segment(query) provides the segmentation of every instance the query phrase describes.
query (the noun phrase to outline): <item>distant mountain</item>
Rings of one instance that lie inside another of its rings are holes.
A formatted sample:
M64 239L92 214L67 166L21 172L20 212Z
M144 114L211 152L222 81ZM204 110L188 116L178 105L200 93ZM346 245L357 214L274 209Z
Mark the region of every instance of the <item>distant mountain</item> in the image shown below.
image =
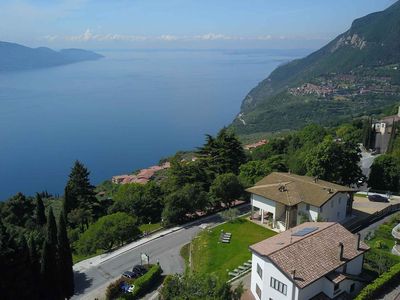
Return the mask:
M35 48L31 48L14 43L2 42L0 40L0 72L5 71L16 71L50 67L67 64L90 60L96 60L102 58L103 56L91 51L89 51L78 49L67 49L59 51L59 52L45 47Z
M368 15L354 21L350 29L339 36L321 49L302 59L295 60L274 70L269 77L260 83L247 95L242 104L241 112L233 122L233 126L238 133L268 132L281 130L298 128L310 122L317 122L324 124L335 122L350 117L378 111L386 106L400 101L400 1L385 10Z

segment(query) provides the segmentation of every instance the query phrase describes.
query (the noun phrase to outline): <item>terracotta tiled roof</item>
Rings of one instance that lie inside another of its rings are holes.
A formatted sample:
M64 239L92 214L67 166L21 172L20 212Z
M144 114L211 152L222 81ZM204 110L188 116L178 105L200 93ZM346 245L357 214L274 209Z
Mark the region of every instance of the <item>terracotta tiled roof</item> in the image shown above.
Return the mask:
M292 278L293 269L295 272L295 277L293 280L298 287L303 288L318 279L334 271L346 262L353 259L362 254L370 248L361 241L359 249L356 247L358 238L338 223L326 222L307 222L298 226L265 240L251 246L250 249L259 255L267 258L275 264L288 278ZM305 228L316 228L314 231L303 236L294 236L293 234ZM339 242L343 244L343 259L339 260Z
M255 184L255 186L247 189L246 191L272 200L290 206L303 202L319 207L325 203L337 193L340 192L355 192L355 190L347 187L321 180L315 180L314 178L307 176L303 176L287 173L273 172Z

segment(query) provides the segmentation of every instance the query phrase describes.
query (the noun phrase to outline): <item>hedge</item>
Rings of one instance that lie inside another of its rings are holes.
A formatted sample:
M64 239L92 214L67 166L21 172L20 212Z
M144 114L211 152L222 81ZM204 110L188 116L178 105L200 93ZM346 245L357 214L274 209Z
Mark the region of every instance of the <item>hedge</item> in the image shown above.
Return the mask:
M370 284L365 287L359 294L355 299L356 300L366 300L375 299L377 295L381 292L387 287L400 278L400 263L397 264L391 267L389 271L384 273L381 275Z
M131 293L126 294L122 295L119 299L124 299L128 300L137 299L141 296L142 296L150 290L157 283L160 278L162 271L161 267L157 264L151 267L147 273L137 279L133 283L135 287L133 292Z
M122 278L120 278L113 282L107 287L106 294L106 300L111 300L115 299L119 297L121 293L121 289L120 287L123 282L125 282L125 279L121 277Z

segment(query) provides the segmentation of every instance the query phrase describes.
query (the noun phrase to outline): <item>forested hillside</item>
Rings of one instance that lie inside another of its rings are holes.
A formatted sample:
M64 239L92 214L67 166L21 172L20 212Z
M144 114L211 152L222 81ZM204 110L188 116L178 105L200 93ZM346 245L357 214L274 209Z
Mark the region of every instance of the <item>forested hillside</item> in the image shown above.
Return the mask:
M241 112L233 122L233 126L238 133L242 134L277 131L287 129L297 129L309 123L316 122L323 124L328 124L352 117L381 111L383 107L398 101L400 97L400 2L397 2L384 11L371 14L354 21L350 29L339 36L321 49L302 59L298 59L278 68L247 95L242 104Z

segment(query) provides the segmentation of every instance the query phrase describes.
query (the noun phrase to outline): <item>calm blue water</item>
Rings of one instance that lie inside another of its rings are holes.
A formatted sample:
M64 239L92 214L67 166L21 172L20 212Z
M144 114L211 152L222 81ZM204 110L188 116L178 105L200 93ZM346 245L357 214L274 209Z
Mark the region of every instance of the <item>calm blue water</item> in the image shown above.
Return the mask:
M74 160L81 160L90 169L92 182L96 184L115 175L125 173L157 163L160 158L173 154L178 150L187 150L203 144L205 133L215 134L221 127L230 123L239 110L240 104L247 92L270 73L278 64L305 54L305 51L281 51L261 50L253 51L233 50L194 51L174 50L126 51L98 51L107 57L101 60L41 70L0 74L0 199L4 199L19 191L29 194L46 189L53 193L61 193Z

